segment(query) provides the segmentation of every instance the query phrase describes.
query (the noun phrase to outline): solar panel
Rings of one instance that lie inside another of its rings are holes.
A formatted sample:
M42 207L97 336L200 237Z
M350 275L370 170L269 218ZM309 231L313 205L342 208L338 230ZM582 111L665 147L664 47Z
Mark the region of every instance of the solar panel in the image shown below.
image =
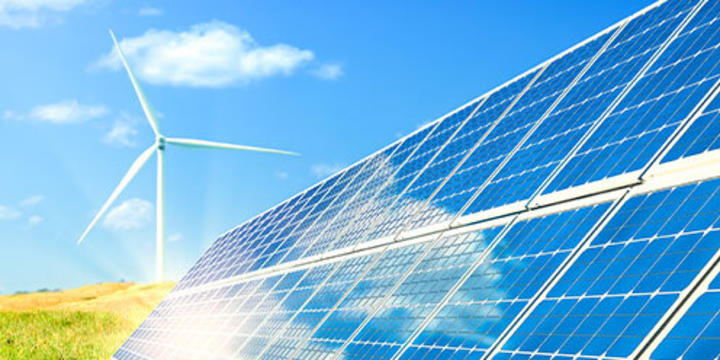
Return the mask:
M658 359L707 359L720 357L720 104L720 3L708 0L662 0L526 72L219 236L161 303L114 354L115 359L524 359L619 359L628 357Z
M537 299L538 304L502 347L502 354L580 355L588 358L627 357L633 354L653 328L678 300L682 292L688 288L720 246L720 241L712 230L720 215L715 208L707 208L708 200L720 195L720 180L713 180L636 196L628 199L572 265L545 295Z
M489 182L498 170L504 168L505 161L513 152L537 127L574 84L575 79L588 67L611 36L607 34L603 34L559 58L542 69L542 73L533 84L504 115L498 118L495 125L464 161L457 168L445 183L437 191L428 205L416 214L410 227L423 226L447 220L459 214L469 199L476 193L486 194L493 193L496 200L490 201L486 198L483 202L485 209L526 198L517 193L520 189L531 189L526 186L516 186L504 183L498 187L499 181Z
M720 338L718 334L720 330L720 286L720 277L717 277L692 305L662 341L657 349L652 353L652 357L658 359L684 358L713 359L720 356Z
M554 179L546 191L551 191L579 185L617 175L642 169L701 101L720 76L720 52L717 48L720 38L713 36L720 28L716 16L686 17L680 26L672 25L673 21L659 27L665 32L675 28L665 49L659 46L657 60L648 62L646 66L650 65L645 72L641 72L637 81L604 118L600 126L588 138ZM678 4L672 7L672 13L676 12L683 2L669 4Z

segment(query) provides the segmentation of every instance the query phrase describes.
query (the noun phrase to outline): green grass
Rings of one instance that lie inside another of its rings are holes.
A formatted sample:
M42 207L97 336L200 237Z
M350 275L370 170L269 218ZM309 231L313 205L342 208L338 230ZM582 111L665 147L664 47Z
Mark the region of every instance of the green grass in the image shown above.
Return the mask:
M0 359L108 359L114 351L114 347L127 337L127 328L131 325L114 314L109 312L41 310L18 312L0 312Z
M64 291L31 293L18 295L0 296L0 360L18 359L108 359L170 290L174 284L166 283L145 285L110 283L105 283Z

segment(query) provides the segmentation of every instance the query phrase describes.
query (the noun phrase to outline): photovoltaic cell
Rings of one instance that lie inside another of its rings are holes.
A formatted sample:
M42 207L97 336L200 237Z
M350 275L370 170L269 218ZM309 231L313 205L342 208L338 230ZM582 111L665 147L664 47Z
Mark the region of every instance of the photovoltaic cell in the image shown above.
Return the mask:
M717 359L720 355L720 277L719 275L692 305L652 354L650 359ZM719 236L716 241L720 241Z
M429 354L454 356L458 353L479 357L483 355L537 293L572 251L585 237L609 207L608 203L597 205L518 222L503 236L495 247L490 249L490 255L477 266L466 280L403 354L402 358L440 359Z
M516 99L536 77L538 71L533 71L492 94L484 101L470 118L447 143L440 150L435 158L418 175L401 195L387 210L370 234L370 238L377 238L395 234L402 229L412 217L424 204L450 173L464 158L475 145L492 127L503 113L510 108Z
M334 270L336 264L327 264L315 267L307 271L302 279L298 282L296 286L283 297L279 294L266 298L266 305L253 312L251 319L257 319L253 326L248 327L252 332L250 339L241 347L233 346L232 355L227 358L257 358L262 351L268 344L274 332L278 330L286 322L303 306L306 301Z
M408 339L421 323L439 303L450 289L459 281L461 277L480 256L500 231L502 226L465 234L447 236L437 241L429 252L418 265L380 307L355 338L348 341L348 345L341 357L357 359L372 359L391 358Z
M412 206L423 199L409 199L402 197L406 190L422 172L435 158L439 152L460 128L465 124L469 116L486 100L480 100L469 105L449 116L441 120L435 129L423 142L418 149L399 169L392 182L386 185L379 193L373 209L369 209L369 214L375 214L372 222L359 235L359 242L375 239L392 233L391 227L396 228L402 225L389 214L390 209L400 209L404 206Z
M418 244L416 245L388 250L383 254L362 279L353 287L342 301L327 317L310 338L299 347L293 358L302 359L307 358L320 359L328 359L333 357L346 341L373 311L376 306L382 303L384 298L413 266L420 260L427 249L427 244Z
M719 179L632 197L625 203L532 312L505 343L502 350L517 354L569 355L593 358L630 356L649 332L670 308L720 246L715 230L708 232L718 220L716 208L708 208L718 196Z
M530 136L521 146L492 182L480 192L468 207L464 214L472 214L495 206L529 198L561 163L572 149L589 130L632 79L647 62L654 51L657 50L673 29L690 10L682 7L683 13L679 13L673 5L678 2L671 2L661 6L631 21L620 30L613 42L609 45ZM514 195L506 194L514 191ZM507 201L503 195L508 195Z
M349 194L345 191L349 184L352 184L357 174L361 173L367 162L362 162L352 166L346 171L344 175L310 213L309 212L301 224L297 227L289 237L292 241L291 245L287 253L279 262L291 261L299 258L307 249L315 238L324 228L328 221L330 221L337 210L334 206L337 201L343 202Z
M325 283L321 285L317 292L309 298L307 302L282 329L278 330L276 336L258 358L265 359L288 359L306 338L312 335L317 327L330 312L343 298L346 293L364 273L377 257L378 253L363 256L351 258L343 261Z
M369 197L358 213L343 230L332 246L333 249L345 248L356 244L365 238L367 230L401 191L409 181L410 173L403 164L418 151L427 152L423 146L425 140L435 129L438 124L428 126L408 137L386 163L386 167L380 170L373 182L382 183L372 195L369 190L362 195ZM401 168L406 170L401 172Z
M688 129L663 159L662 162L664 163L695 155L700 154L720 148L720 98L716 98L709 105L703 113L692 123Z
M355 200L357 196L365 192L370 193L377 190L377 184L366 189L366 186L375 175L379 169L383 168L386 162L394 153L398 146L396 143L369 159L363 169L347 187L340 198L334 202L330 209L327 210L323 216L332 220L326 221L327 225L319 235L307 234L313 241L306 251L299 256L305 257L319 254L327 250L339 233L355 215L357 210L355 206L361 204Z
M521 143L526 135L530 133L536 124L550 108L609 38L610 34L605 34L558 59L550 64L520 98L514 106L495 125L450 178L439 190L428 205L416 214L409 227L417 227L447 220L459 213L470 198L485 182L515 147ZM488 208L522 199L510 195L514 192L518 193L525 192L528 197L534 189L504 183L500 186L494 186L497 202L485 202L486 208Z
M720 26L715 18L707 16L704 23L692 23L683 29L648 71L638 81L620 103L601 124L599 128L593 133L552 182L547 191L558 190L591 182L626 173L643 169L709 91L720 75L718 64L720 60ZM668 2L668 7L675 11L675 7L683 6L684 2ZM668 31L677 26L668 21ZM717 4L711 1L706 6Z

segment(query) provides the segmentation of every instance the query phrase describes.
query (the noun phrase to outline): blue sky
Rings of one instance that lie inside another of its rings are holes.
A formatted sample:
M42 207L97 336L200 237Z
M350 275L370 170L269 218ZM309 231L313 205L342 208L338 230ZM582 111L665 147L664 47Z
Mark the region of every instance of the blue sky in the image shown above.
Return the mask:
M135 158L154 140L127 78L112 55L108 27L114 29L159 117L161 131L168 136L188 137L297 150L304 156L296 158L228 151L203 151L172 148L166 152L166 229L168 236L166 274L178 279L220 233L348 165L651 3L647 0L570 1L496 1L418 2L222 1L0 0L0 79L0 156L3 165L0 180L0 293L47 288L69 287L103 281L149 281L153 279L155 168L153 159L139 174L106 217L80 247L74 243Z

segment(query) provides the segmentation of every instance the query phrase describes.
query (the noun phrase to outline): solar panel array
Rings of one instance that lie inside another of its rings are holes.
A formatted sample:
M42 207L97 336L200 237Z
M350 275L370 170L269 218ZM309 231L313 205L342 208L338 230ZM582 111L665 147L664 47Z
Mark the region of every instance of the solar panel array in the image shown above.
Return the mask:
M670 0L658 2L547 61L220 236L160 304L114 355L114 359L544 359L708 359L720 357L720 101L720 2L710 0Z

